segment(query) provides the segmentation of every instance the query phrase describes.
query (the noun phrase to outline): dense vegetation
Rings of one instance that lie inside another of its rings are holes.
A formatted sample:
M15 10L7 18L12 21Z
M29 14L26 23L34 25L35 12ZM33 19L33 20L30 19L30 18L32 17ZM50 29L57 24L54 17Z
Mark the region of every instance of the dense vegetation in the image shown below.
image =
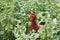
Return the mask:
M36 16L37 15L39 22L43 27L44 25L43 24L45 23L45 27L39 30L40 39L43 40L60 40L60 0L0 0L0 40L35 40L37 38L37 34L36 33L34 37L34 32L30 37L29 32L29 28L31 24L30 25L31 21L31 20L29 16L31 11L34 12L35 12Z

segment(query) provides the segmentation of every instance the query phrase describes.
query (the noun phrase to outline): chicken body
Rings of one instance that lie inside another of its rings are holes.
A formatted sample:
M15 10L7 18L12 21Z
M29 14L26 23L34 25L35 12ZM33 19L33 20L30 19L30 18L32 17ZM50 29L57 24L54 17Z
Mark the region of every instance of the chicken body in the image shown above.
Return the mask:
M40 28L40 26L36 16L34 13L31 13L30 16L32 20L30 30L31 33L33 29L35 32L39 32L38 31Z

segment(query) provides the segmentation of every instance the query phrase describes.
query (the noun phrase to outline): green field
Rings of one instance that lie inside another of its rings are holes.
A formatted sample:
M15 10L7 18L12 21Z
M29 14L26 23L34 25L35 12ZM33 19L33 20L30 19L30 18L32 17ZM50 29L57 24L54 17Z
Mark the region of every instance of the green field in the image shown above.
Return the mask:
M40 40L60 40L60 0L0 0L0 40L36 40L36 39L38 36L39 34L40 37ZM29 34L29 30L31 23L31 18L29 17L30 13L30 12L34 12L36 14L40 24L42 27L44 26L42 22L45 22L45 27L39 30L39 31L38 35L37 34L33 33L30 35L29 36L30 32Z

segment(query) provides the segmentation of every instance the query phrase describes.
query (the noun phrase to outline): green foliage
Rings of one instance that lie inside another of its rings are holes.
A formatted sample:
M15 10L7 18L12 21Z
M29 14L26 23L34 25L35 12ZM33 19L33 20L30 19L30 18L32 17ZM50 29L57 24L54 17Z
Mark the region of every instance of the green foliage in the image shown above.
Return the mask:
M39 35L41 40L60 40L60 0L0 0L0 40L35 40L38 36ZM41 27L45 26L45 27L41 29L39 30L39 34L38 35L34 33L31 34L33 35L29 35L29 29L31 24L31 20L29 16L31 11L34 12L36 13L34 14L36 14L40 24L43 26Z

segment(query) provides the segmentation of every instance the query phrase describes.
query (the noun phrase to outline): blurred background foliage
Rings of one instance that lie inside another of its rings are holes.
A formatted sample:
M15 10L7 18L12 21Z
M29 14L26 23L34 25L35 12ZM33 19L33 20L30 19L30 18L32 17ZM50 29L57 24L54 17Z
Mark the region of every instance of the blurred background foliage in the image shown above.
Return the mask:
M0 0L0 40L35 40L37 37L36 33L34 37L34 32L30 37L29 32L29 28L31 24L30 25L31 21L31 20L29 16L31 11L34 12L36 13L34 14L36 14L40 24L44 26L44 25L43 25L45 21L45 26L44 28L39 30L40 40L60 40L60 0Z

